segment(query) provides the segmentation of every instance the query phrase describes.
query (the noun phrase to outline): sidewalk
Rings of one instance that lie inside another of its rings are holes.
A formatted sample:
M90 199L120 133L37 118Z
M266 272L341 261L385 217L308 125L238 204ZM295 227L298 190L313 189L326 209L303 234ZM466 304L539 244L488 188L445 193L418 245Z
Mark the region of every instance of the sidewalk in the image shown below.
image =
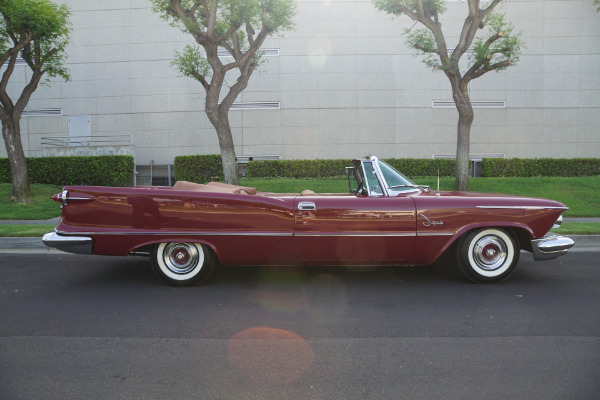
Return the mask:
M0 237L0 252L23 253L23 252L32 253L65 254L69 254L60 251L51 249L45 246L40 237ZM600 251L600 235L567 235L575 241L575 246L569 252L588 251ZM58 224L60 217L56 217L48 220L0 220L0 225L49 225ZM565 218L563 222L590 223L600 223L600 218Z

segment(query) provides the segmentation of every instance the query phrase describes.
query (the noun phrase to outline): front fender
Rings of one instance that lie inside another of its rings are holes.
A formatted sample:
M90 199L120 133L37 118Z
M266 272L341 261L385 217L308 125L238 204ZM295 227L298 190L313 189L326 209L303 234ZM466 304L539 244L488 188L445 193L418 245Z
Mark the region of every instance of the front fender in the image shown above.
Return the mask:
M526 243L534 237L534 233L532 229L526 225L512 222L502 222L499 221L490 223L473 223L462 226L455 231L431 230L417 232L417 243L415 253L415 260L416 264L425 265L431 264L443 255L450 248L459 241L462 236L474 230L489 228L498 228L511 231L516 240L520 243L522 248L527 249L530 247Z

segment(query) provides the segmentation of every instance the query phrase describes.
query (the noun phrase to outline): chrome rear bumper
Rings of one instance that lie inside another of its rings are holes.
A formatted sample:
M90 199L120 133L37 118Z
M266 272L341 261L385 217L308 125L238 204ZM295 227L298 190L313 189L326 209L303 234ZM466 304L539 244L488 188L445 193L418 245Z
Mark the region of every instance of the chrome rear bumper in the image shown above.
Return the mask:
M531 240L533 256L535 261L550 260L566 254L568 250L574 245L574 241L570 238L562 236L549 236L541 239Z
M55 232L50 232L43 236L42 240L45 245L65 252L77 254L92 254L92 238L83 236L71 236L61 235Z

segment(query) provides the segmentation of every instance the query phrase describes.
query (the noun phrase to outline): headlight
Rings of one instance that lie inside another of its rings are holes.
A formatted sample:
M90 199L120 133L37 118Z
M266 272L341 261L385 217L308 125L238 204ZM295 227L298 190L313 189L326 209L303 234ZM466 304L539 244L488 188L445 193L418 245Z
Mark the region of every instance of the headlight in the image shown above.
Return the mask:
M560 216L559 216L552 227L552 229L555 229L560 227L563 221L563 219L562 215Z

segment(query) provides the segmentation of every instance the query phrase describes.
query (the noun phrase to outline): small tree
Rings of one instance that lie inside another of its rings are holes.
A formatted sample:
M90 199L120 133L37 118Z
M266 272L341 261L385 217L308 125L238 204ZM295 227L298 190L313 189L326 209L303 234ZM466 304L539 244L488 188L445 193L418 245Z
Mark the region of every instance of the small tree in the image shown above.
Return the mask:
M173 63L182 75L193 78L200 82L206 93L205 104L205 111L217 134L221 151L223 169L226 183L239 183L234 145L229 122L229 110L236 98L247 86L251 76L261 59L260 48L267 37L293 28L292 19L296 12L296 6L293 0L152 0L154 10L173 25L191 34L199 46L186 46L182 52L176 54L176 59ZM220 104L219 100L226 76L229 71L237 71L237 81L228 89ZM217 53L219 48L227 49L234 61L224 64Z
M68 19L70 14L66 6L59 6L48 0L0 0L0 67L5 68L0 81L0 119L2 123L2 132L13 178L13 188L12 195L13 201L24 202L30 195L29 182L25 157L21 139L20 126L21 115L31 96L38 86L43 76L52 77L60 77L66 80L70 79L63 62L66 57L65 48L69 38L70 26ZM19 54L32 72L29 81L24 87L15 103L7 92L7 86L14 70Z
M445 0L373 0L376 8L396 16L405 15L424 26L418 29L410 28L405 30L408 46L417 50L419 54L426 56L423 61L430 69L443 71L450 81L453 97L459 116L457 127L456 181L455 186L456 190L468 190L468 177L470 142L470 131L474 116L468 88L470 82L488 72L504 70L518 61L523 44L520 38L522 33L513 33L513 25L504 21L504 14L491 13L502 0L493 0L484 5L478 0L467 0L468 14L464 22L458 43L450 54L439 17L445 10ZM459 65L461 58L470 48L467 72L462 73ZM478 31L487 27L481 36L477 36Z

